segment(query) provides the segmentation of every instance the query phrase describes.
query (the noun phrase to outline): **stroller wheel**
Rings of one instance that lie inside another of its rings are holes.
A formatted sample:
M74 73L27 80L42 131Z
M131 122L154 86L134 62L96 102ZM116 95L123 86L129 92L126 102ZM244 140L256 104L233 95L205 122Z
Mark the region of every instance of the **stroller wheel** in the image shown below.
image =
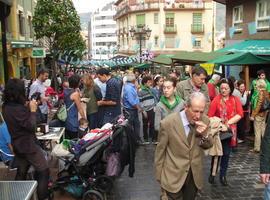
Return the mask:
M88 191L84 193L83 198L83 200L102 200L104 199L101 193L95 190L88 190Z
M97 176L95 183L96 189L97 189L102 192L106 193L110 192L113 187L113 182L112 178L111 178L107 176L103 175L98 177Z

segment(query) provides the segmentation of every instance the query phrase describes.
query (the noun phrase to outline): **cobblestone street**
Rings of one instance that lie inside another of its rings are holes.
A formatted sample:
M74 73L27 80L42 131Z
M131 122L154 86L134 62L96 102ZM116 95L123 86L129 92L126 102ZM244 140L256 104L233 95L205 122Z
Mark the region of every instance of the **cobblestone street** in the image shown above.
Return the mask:
M243 144L240 144L236 153L232 153L227 177L229 186L221 186L217 178L215 185L211 185L206 181L209 174L210 159L206 156L205 169L205 186L203 190L196 199L201 200L262 200L264 185L260 184L258 173L259 173L259 154L250 153L249 151L252 146L251 142ZM114 191L109 200L159 200L159 186L155 180L153 168L154 152L155 145L149 145L147 146L140 146L136 156L136 170L134 178L128 178L127 169L117 181L116 179Z

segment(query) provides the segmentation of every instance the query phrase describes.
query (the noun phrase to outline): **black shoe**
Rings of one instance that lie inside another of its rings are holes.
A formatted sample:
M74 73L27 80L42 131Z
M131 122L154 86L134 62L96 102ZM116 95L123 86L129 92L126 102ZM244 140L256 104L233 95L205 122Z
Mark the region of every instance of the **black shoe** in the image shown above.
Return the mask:
M209 175L208 181L210 184L214 184L215 182L215 176Z
M228 186L228 184L225 176L221 177L220 178L220 183L224 186Z

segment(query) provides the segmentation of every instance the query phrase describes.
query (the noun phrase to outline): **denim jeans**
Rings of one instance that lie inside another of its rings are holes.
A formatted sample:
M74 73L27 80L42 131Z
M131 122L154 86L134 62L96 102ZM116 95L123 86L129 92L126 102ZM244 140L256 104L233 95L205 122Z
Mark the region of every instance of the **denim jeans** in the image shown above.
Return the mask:
M270 183L269 183L265 186L264 195L264 200L270 200Z

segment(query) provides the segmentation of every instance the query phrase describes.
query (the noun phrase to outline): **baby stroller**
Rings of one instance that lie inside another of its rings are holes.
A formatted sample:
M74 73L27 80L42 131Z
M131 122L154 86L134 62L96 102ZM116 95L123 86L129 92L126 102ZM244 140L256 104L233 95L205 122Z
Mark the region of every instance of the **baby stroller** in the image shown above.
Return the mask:
M82 143L78 142L77 141L76 145L71 145L70 152L68 155L58 157L63 164L63 169L58 173L58 177L56 181L50 184L50 189L52 195L54 190L60 190L65 191L71 194L75 197L81 198L81 196L83 200L103 200L103 196L111 190L113 186L113 181L111 177L105 175L106 167L106 161L103 156L110 146L114 138L118 136L121 131L123 130L123 126L129 121L122 116L121 116L111 124L106 124L99 130L94 134L87 135L82 139L90 139L85 142ZM53 197L51 194L51 198Z

